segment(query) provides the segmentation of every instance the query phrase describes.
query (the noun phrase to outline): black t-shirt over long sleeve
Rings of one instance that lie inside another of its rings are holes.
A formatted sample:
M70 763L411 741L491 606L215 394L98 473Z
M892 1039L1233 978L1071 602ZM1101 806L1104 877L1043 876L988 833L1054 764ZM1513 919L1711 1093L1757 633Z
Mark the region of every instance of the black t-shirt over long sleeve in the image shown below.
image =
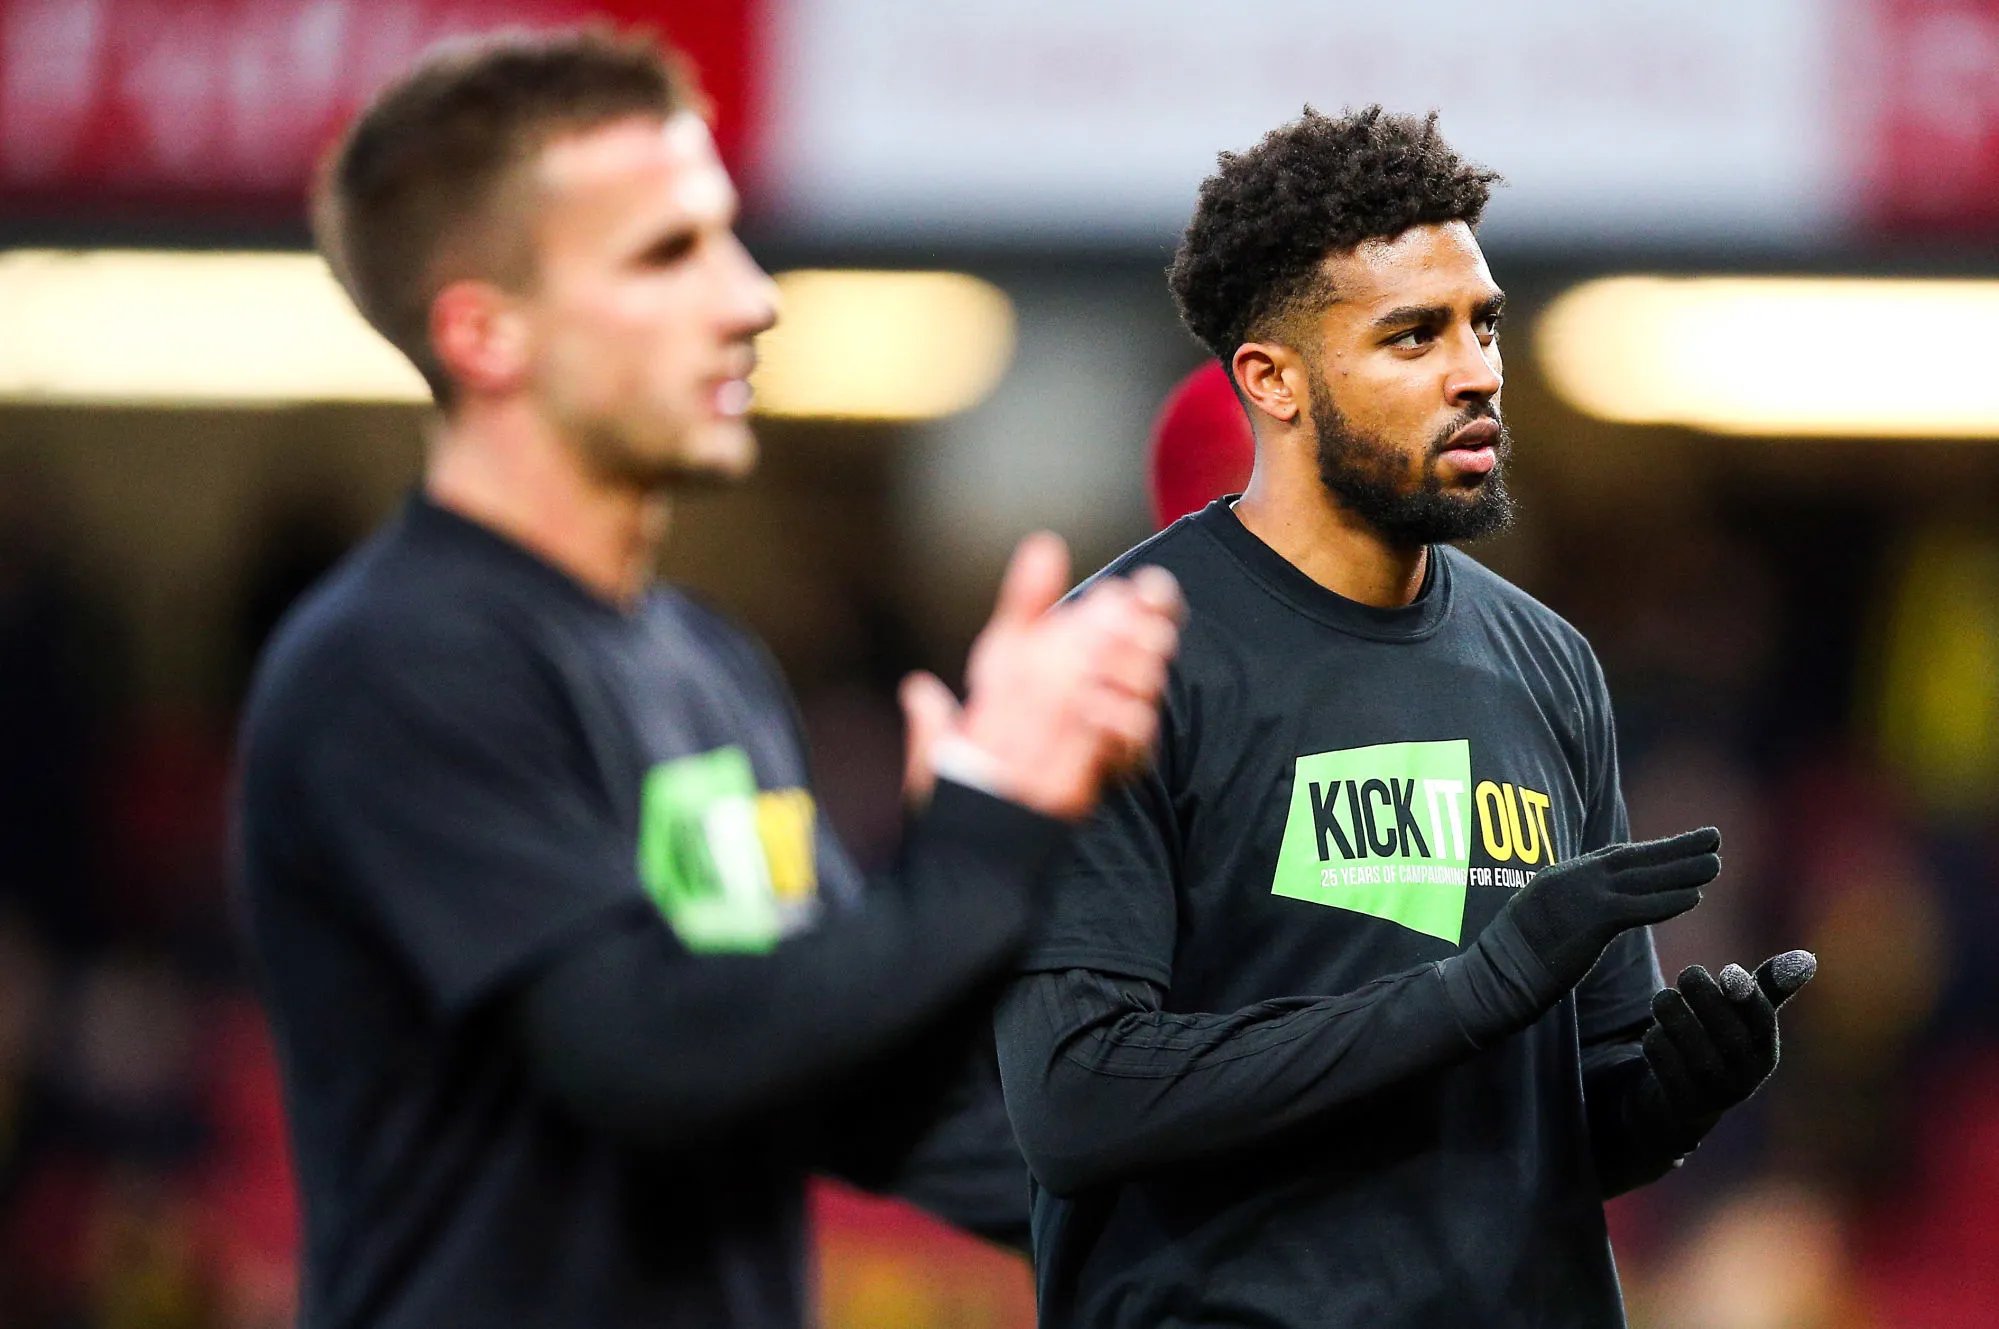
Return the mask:
M1624 933L1581 987L1522 1033L1483 1037L1456 1002L1439 964L1459 954L1539 868L1627 836L1607 693L1589 646L1554 614L1456 550L1433 548L1424 590L1408 608L1376 610L1325 591L1263 544L1219 501L1126 555L1112 569L1154 562L1176 574L1190 603L1153 770L1108 800L1057 861L1048 922L997 1020L1002 1075L1017 1134L1036 1178L1033 1231L1044 1326L1617 1326L1624 1320L1601 1208L1606 1189L1596 1150L1632 1150L1592 1119L1584 1082L1628 1064L1660 979L1647 932Z
M665 587L621 610L488 530L418 498L292 613L262 660L244 725L238 835L246 913L277 1036L305 1213L305 1326L795 1326L805 1322L802 1178L823 1166L877 1185L904 1184L947 1214L1002 1230L1015 1169L976 1090L952 1119L949 1081L1028 934L1036 877L1065 830L1016 806L943 782L889 882L867 890L815 813L790 700L752 641Z

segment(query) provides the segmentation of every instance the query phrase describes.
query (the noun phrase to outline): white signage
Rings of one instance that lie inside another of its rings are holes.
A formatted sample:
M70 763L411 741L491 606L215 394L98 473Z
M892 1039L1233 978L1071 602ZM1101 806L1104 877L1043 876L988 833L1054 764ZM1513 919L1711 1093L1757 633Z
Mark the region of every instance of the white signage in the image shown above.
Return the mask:
M1328 112L1377 101L1396 111L1441 111L1443 131L1460 150L1508 178L1489 213L1488 235L1529 242L1668 243L1714 237L1795 240L1838 229L1850 210L1848 149L1857 113L1839 103L1836 43L1853 41L1851 6L1836 0L1683 0L1667 5L1435 0L1421 7L1338 0L1267 0L1249 8L1181 0L781 0L764 138L764 199L786 223L820 232L905 238L934 230L982 238L1161 240L1178 233L1219 150L1244 148L1309 104Z

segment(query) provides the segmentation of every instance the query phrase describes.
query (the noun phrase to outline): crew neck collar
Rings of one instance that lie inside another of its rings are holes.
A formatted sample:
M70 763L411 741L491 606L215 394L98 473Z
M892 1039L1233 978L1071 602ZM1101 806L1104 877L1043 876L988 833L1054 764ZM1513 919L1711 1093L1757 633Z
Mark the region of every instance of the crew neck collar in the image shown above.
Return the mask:
M437 502L419 487L408 493L402 516L407 529L420 538L438 539L512 565L556 593L602 613L626 618L637 612L645 596L628 608L600 595L571 574L504 533Z
M1195 516L1194 523L1216 540L1257 582L1293 609L1330 627L1357 636L1386 641L1412 641L1428 637L1441 627L1450 610L1451 574L1446 545L1430 545L1423 584L1409 606L1386 608L1368 605L1343 596L1320 585L1249 530L1231 508L1238 494L1217 499Z

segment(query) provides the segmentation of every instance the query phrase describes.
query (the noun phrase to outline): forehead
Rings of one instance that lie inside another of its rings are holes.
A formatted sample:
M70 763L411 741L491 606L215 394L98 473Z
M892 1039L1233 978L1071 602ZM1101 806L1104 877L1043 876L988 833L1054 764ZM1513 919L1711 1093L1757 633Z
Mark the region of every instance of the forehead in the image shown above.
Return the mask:
M735 207L735 194L705 123L693 112L679 112L663 120L652 116L634 116L559 137L548 144L536 163L535 173L545 209L578 220L614 224L623 219L637 225L677 225L727 222Z
M1478 304L1500 293L1471 228L1460 220L1414 226L1394 237L1374 239L1329 257L1324 265L1334 293L1333 310L1368 317L1390 309L1408 306Z

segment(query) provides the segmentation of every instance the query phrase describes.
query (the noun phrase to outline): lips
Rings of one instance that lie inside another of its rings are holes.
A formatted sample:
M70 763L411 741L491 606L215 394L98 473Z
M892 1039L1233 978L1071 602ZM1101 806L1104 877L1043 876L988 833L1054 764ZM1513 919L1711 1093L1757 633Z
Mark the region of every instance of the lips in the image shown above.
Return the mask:
M1489 450L1501 438L1501 425L1496 419L1482 418L1471 422L1459 429L1447 441L1445 450Z
M751 344L744 343L736 346L715 367L719 372L709 380L709 406L717 417L724 419L740 419L749 413L754 403L754 390L750 381L760 360Z
M711 398L713 409L718 416L731 419L740 418L748 413L753 401L753 391L747 378L730 378L716 385Z
M1498 463L1498 445L1502 437L1502 430L1498 421L1489 417L1475 420L1462 427L1449 437L1440 452L1440 460L1462 474L1482 476L1493 471Z

